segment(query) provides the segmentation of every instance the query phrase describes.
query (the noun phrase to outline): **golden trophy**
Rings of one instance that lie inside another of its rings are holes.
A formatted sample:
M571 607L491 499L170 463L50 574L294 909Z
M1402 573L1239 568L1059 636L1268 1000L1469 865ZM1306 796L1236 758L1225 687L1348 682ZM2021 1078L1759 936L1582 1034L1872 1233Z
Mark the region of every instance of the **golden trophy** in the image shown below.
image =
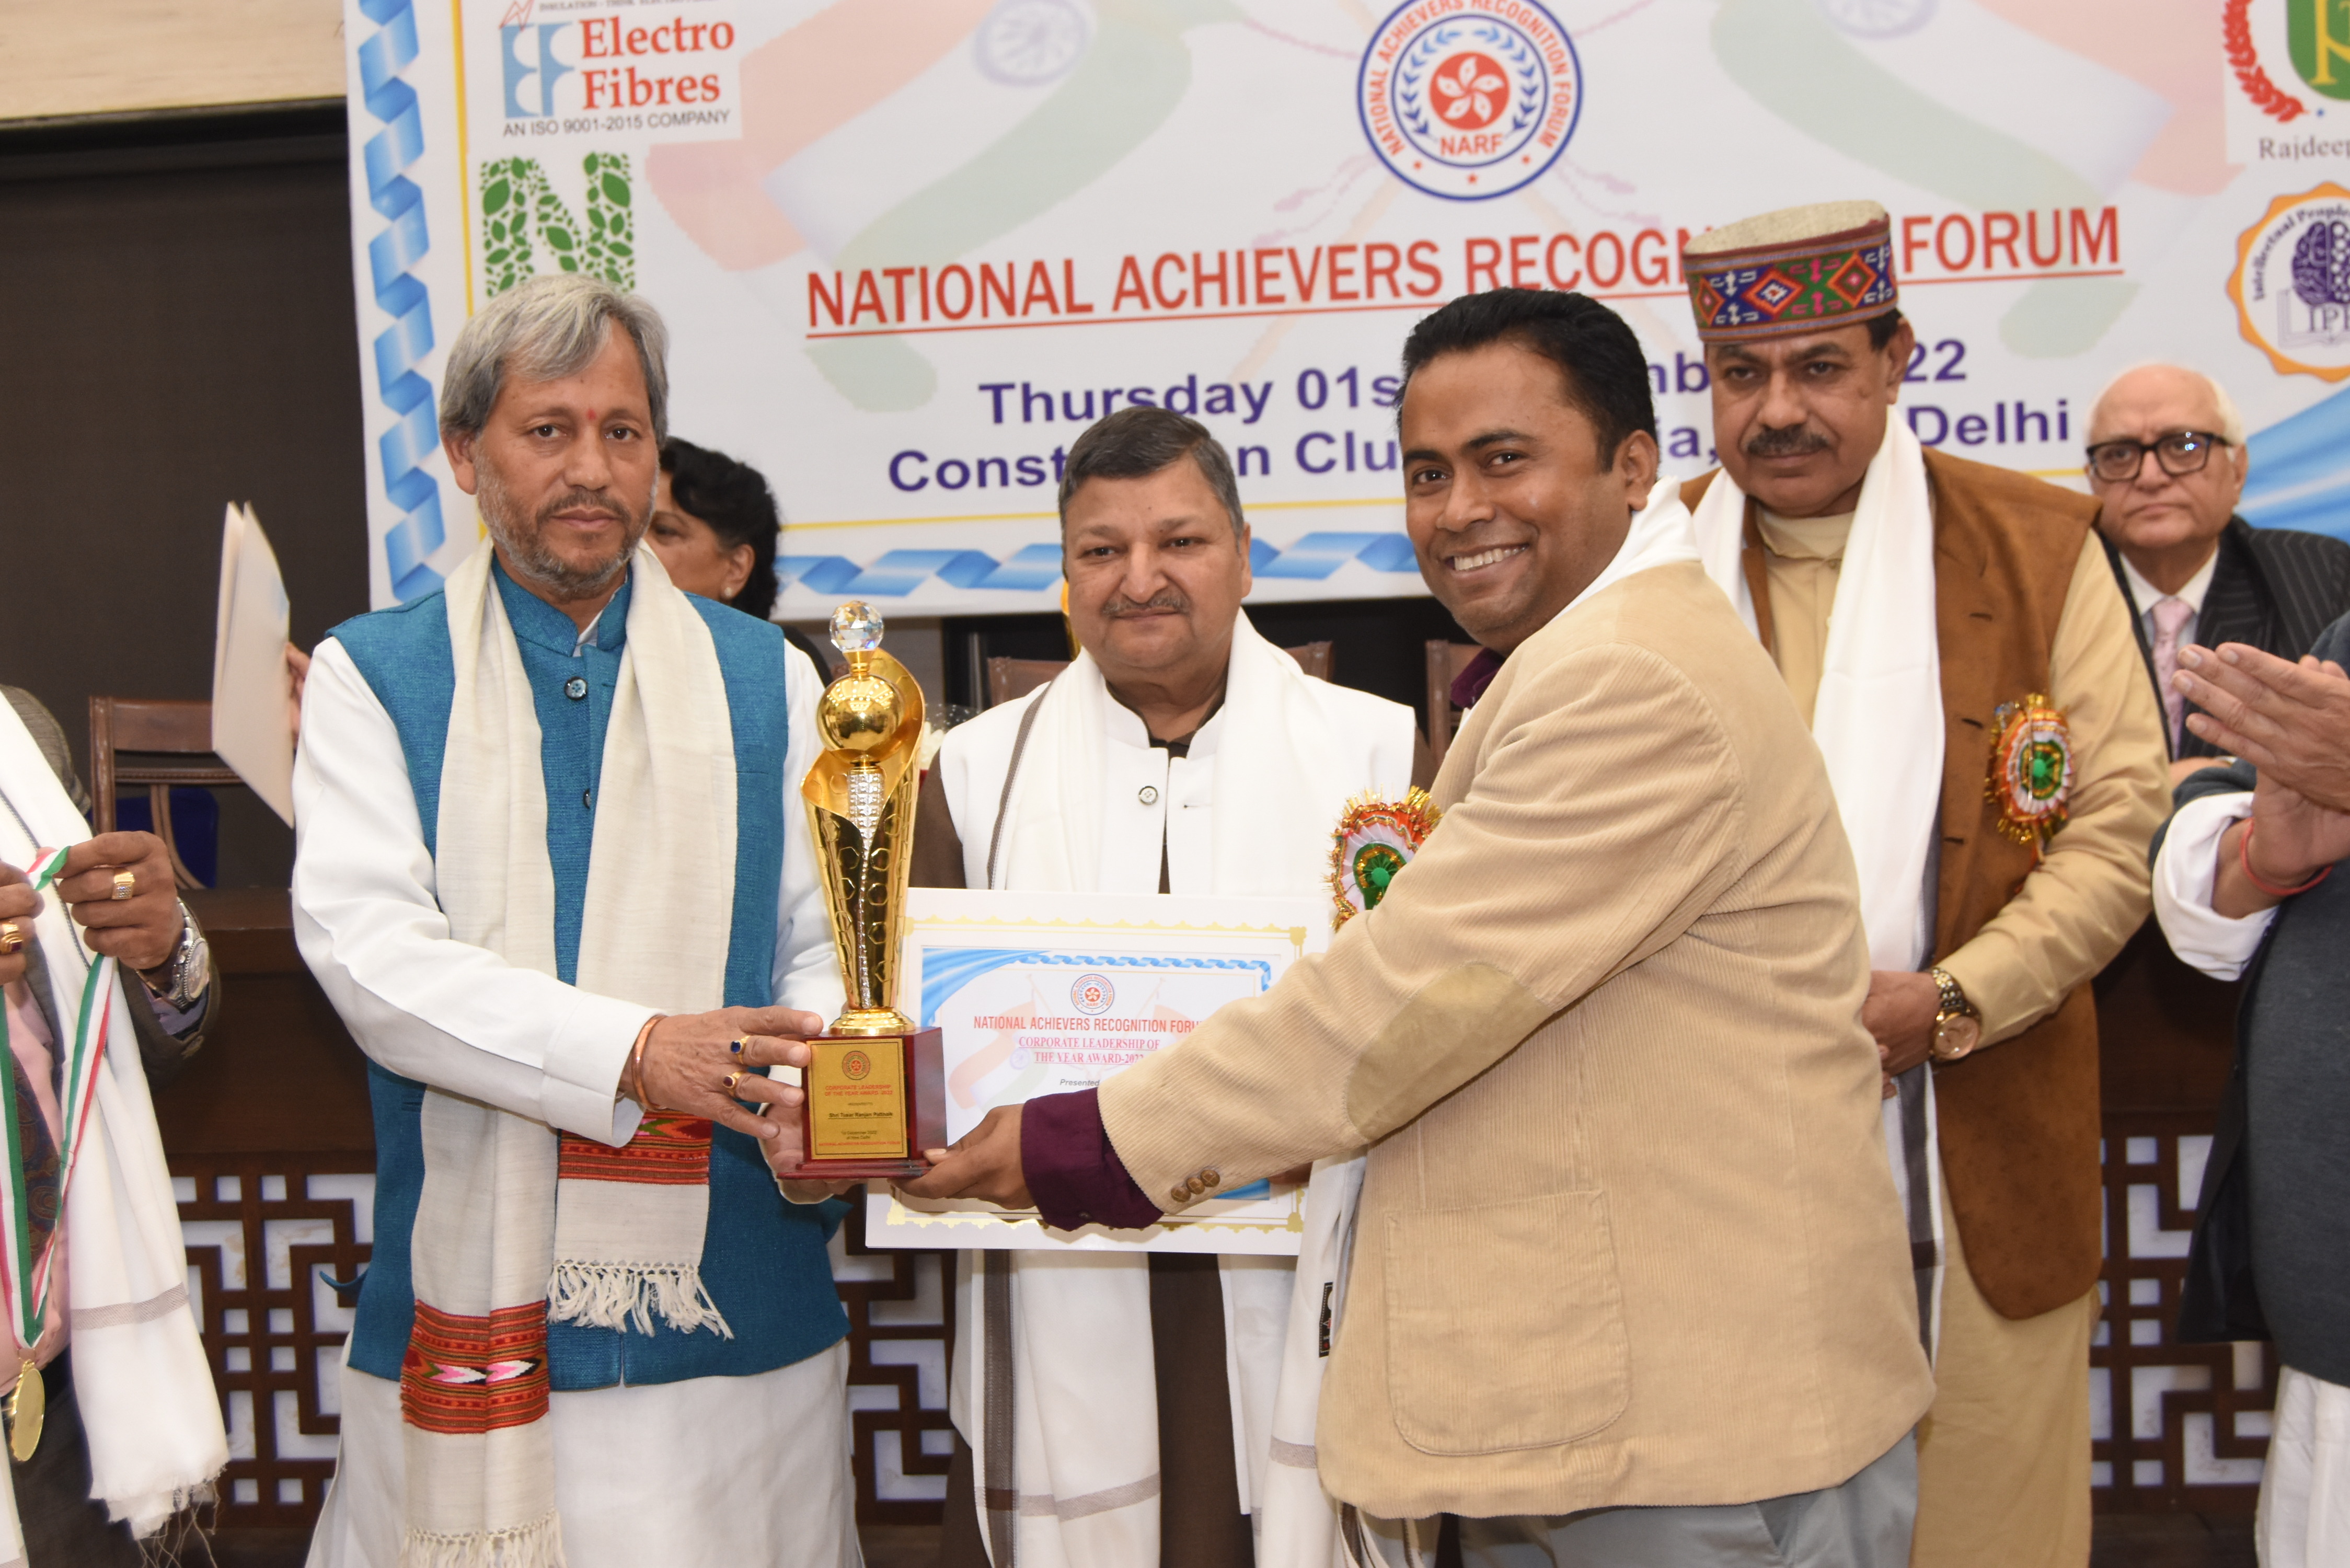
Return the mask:
M847 1008L824 1034L810 1041L815 1058L804 1073L803 1161L788 1176L832 1180L914 1178L928 1170L921 1151L946 1144L941 1030L919 1028L894 1006L904 931L906 893L919 780L924 708L920 689L901 663L880 650L883 618L861 600L841 605L831 618L831 639L847 659L848 670L827 687L817 707L817 724L825 748L802 785L847 996Z

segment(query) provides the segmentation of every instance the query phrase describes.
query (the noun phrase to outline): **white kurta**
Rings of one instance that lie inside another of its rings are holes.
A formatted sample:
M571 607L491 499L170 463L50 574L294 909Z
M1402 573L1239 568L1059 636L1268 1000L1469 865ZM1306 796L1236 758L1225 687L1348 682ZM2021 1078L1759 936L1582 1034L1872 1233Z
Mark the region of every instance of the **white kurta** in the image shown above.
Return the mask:
M1185 757L1154 746L1141 719L1111 698L1096 664L1083 657L1050 688L992 711L951 732L936 763L965 855L965 885L993 887L1151 894L1159 888L1162 857L1175 895L1299 893L1325 898L1331 836L1347 797L1367 791L1398 798L1409 784L1416 728L1410 709L1306 677L1240 617L1224 704L1191 739ZM1146 1259L1136 1253L1011 1254L1018 1561L1042 1568L1155 1568L1160 1534L1157 1411ZM1283 1259L1223 1260L1226 1365L1240 1501L1256 1521L1263 1568L1325 1568L1337 1548L1334 1519L1314 1473L1311 1408L1320 1365L1310 1326L1295 1333L1298 1269ZM958 1426L985 1462L981 1334L970 1326L958 1335L951 1403ZM1338 1252L1329 1223L1315 1223L1326 1192L1343 1206L1353 1186L1333 1160L1308 1199L1308 1240L1317 1245L1310 1317ZM960 1324L980 1325L984 1311L979 1277L967 1260L959 1272ZM1047 700L1030 732L999 839L996 821L1024 716ZM1284 1366L1284 1348L1303 1345L1307 1377ZM1295 1518L1268 1527L1268 1503L1277 1497Z
M650 1008L593 995L448 937L400 742L390 717L341 646L330 638L315 653L295 772L298 852L293 880L294 928L302 954L342 1017L386 1069L614 1145L631 1135L639 1114L632 1102L614 1103L619 1066ZM816 755L814 705L822 685L803 653L786 649L791 718L784 791L785 848L773 978L777 1002L833 1016L840 1007L841 988L797 784Z
M616 1096L621 1066L650 1009L586 992L450 938L394 722L341 646L330 639L317 648L307 688L294 783L300 847L292 888L296 937L307 964L368 1053L390 1071L614 1145L632 1135L640 1112ZM836 1348L755 1377L717 1377L550 1396L558 1507L570 1568L662 1561L817 1568L857 1563L843 1348ZM400 1561L405 1490L397 1384L345 1367L339 1467L311 1546L313 1568L393 1568ZM814 761L819 676L802 652L785 650L789 736L783 785L785 844L772 981L777 1003L834 1016L842 994L797 783ZM726 1478L722 1506L688 1476Z

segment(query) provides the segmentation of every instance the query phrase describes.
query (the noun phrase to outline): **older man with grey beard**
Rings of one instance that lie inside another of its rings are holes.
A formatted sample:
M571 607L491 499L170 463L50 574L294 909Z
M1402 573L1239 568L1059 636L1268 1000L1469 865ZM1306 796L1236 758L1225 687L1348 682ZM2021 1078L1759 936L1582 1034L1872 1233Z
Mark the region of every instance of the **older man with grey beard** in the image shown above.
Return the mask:
M296 929L304 955L369 1058L379 1148L374 1251L346 1355L338 1472L311 1550L312 1563L853 1564L842 1314L825 1253L833 1216L786 1201L769 1171L799 1096L761 1071L800 1063L839 990L796 789L814 742L775 627L677 589L642 540L652 507L667 394L662 323L647 303L583 276L538 277L489 302L453 345L439 405L444 451L460 487L476 495L489 536L436 594L343 624L317 651L307 682L297 775Z

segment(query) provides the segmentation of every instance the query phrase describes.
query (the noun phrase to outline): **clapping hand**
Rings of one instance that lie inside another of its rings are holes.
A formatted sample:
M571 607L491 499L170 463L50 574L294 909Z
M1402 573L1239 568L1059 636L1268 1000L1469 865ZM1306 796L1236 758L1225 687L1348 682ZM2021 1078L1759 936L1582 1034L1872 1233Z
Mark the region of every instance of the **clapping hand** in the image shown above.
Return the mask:
M2203 740L2251 763L2309 802L2336 811L2350 811L2350 679L2339 664L2305 656L2297 664L2241 644L2229 643L2216 651L2194 646L2181 650L2173 686L2204 711L2187 716L2186 726Z
M2278 890L2303 887L2336 862L2350 857L2350 814L2314 803L2264 769L2255 784L2252 816L2228 830L2220 840L2214 875L2212 909L2225 918L2240 919L2282 902Z

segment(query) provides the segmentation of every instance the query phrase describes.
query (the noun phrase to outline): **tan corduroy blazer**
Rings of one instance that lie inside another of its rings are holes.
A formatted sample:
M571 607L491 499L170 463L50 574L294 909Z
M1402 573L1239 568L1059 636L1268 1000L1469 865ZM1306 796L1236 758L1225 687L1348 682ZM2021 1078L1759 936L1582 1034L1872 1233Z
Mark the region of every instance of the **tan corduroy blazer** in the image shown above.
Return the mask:
M1697 565L1637 573L1562 616L1515 650L1465 723L1435 784L1446 818L1382 902L1262 998L1223 1008L1182 1046L1108 1079L1099 1096L1106 1127L1132 1177L1158 1201L1195 1173L1224 1189L1326 1153L1372 1146L1317 1433L1319 1470L1332 1494L1381 1516L1561 1514L1603 1505L1740 1502L1839 1484L1896 1443L1930 1402L1908 1245L1881 1137L1878 1059L1858 1017L1868 973L1853 864L1821 760L1771 660Z

